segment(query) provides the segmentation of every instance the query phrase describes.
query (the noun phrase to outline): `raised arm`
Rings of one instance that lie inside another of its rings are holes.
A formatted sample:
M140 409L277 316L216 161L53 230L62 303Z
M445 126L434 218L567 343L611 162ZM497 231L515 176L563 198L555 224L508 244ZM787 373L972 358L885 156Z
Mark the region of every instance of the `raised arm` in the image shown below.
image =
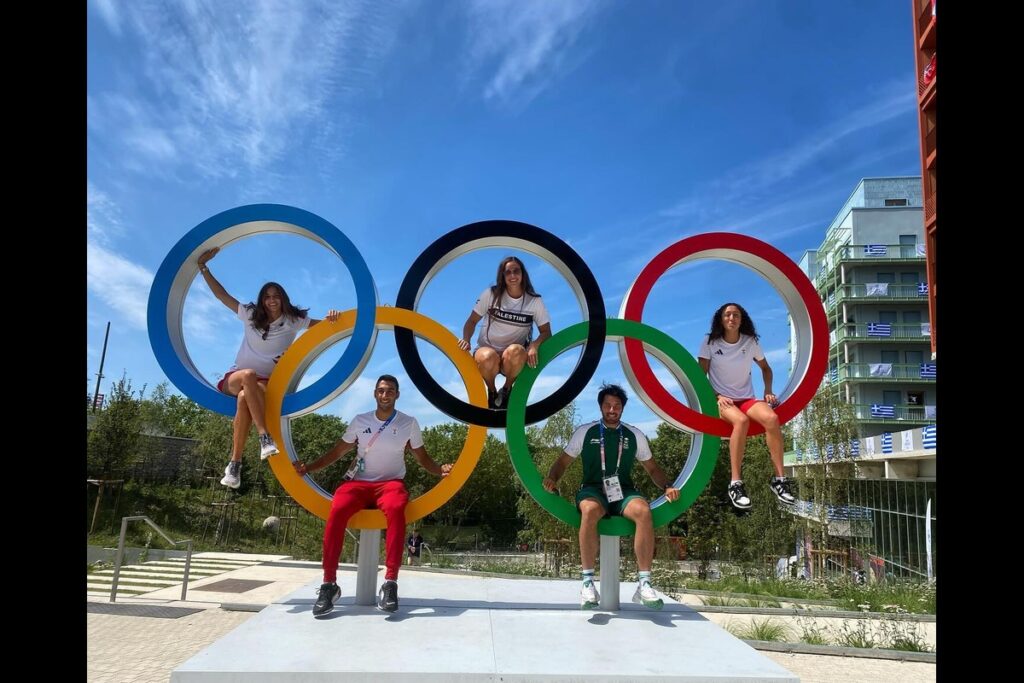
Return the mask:
M438 465L428 454L424 445L417 448L411 448L411 444L408 444L416 460L425 470L441 477L447 476L452 468L451 464Z
M774 393L772 388L773 376L773 372L766 358L759 359L754 362L761 368L764 387L764 400L773 407L778 404L778 398Z
M472 311L463 326L462 337L458 342L459 348L460 348L468 352L471 347L470 339L476 326L483 317L475 311Z
M340 438L339 441L328 452L321 456L316 460L308 464L301 461L297 461L293 462L293 466L298 474L303 475L325 468L355 448L357 442L347 442Z
M239 301L229 294L219 282L212 274L207 264L219 251L219 246L205 252L198 257L197 261L202 275L206 283L216 298L220 301L234 313L238 313Z

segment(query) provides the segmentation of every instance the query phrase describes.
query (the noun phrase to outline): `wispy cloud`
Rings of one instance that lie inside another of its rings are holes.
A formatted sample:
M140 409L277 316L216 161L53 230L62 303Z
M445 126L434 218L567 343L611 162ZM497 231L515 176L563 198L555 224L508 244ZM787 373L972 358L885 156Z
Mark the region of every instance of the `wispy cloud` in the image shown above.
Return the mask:
M93 294L122 315L125 321L134 327L145 331L147 325L146 316L148 294L154 277L150 271L94 243L88 243L87 248L87 278L88 288Z
M121 35L121 17L117 6L114 0L93 0L93 3L96 7L104 23L113 34Z
M123 233L123 226L121 222L119 208L110 198L91 183L87 183L87 237L90 242L106 244L115 236Z
M483 99L522 108L552 83L576 66L578 57L572 57L572 49L600 6L596 0L582 0L551 2L547 0L475 0L468 5L471 70L487 73Z
M661 211L660 215L670 218L684 218L713 219L714 215L709 207L720 206L744 205L755 199L760 199L764 193L777 187L811 166L840 143L851 136L885 124L912 111L916 104L913 85L901 80L889 83L870 96L870 101L857 107L840 118L811 132L791 146L772 155L743 166L697 189L694 194L683 198L673 206ZM847 158L847 163L852 166L858 162L859 154L851 153ZM714 202L698 201L702 197L714 197Z
M119 81L119 91L90 92L90 128L117 132L118 149L136 169L184 165L208 177L233 177L243 170L263 170L300 142L322 146L340 145L350 121L348 112L336 103L371 81L374 68L393 43L397 4L359 0L342 4L306 1L241 3L199 1L187 3L134 2L115 8L104 0L96 4L104 21L114 33L130 33L150 46L141 65ZM337 134L326 140L319 136L324 118L330 118Z

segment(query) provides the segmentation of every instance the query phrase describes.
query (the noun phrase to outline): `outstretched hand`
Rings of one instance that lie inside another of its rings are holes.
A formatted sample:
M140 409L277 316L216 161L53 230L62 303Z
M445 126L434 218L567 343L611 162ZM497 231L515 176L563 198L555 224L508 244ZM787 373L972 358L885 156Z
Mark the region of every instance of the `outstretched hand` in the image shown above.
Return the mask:
M204 252L198 257L197 262L199 266L203 266L216 255L219 251L221 247L215 247Z
M452 468L452 464L446 463L441 465L441 473L440 475L442 478L448 476Z

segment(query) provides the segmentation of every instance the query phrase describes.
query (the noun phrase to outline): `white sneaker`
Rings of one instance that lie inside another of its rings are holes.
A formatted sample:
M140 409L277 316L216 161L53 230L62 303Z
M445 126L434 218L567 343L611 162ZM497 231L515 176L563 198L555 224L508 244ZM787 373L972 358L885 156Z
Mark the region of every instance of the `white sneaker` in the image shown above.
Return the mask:
M268 433L259 436L259 440L261 447L261 451L260 456L262 460L264 460L273 455L280 453L274 441L272 436Z
M225 476L221 479L220 483L225 486L235 489L240 488L240 473L241 461L231 461L225 469Z
M599 606L600 597L593 581L588 581L583 584L581 591L581 609L593 609Z
M646 607L657 610L663 609L663 600L657 596L657 593L649 583L644 582L638 584L637 588L632 598L633 603L642 604Z

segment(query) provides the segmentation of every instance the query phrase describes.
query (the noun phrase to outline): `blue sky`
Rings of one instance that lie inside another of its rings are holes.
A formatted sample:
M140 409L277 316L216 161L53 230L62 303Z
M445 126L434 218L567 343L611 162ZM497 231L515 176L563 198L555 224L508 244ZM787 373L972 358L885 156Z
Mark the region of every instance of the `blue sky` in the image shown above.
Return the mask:
M88 293L87 390L94 388L106 322L112 322L102 392L125 371L136 388L166 380L151 351L145 326L148 289L165 255L186 232L210 216L241 204L270 202L298 206L331 221L357 245L374 276L381 303L393 303L405 272L422 250L444 233L476 220L504 218L535 224L560 236L589 262L611 315L617 315L624 294L644 265L667 245L697 232L736 231L767 241L794 259L820 244L826 228L861 177L920 174L911 16L907 2L571 2L515 0L448 2L136 2L90 1L88 11ZM643 320L668 332L695 354L715 307L737 299L752 313L781 390L788 370L786 311L780 297L756 275L736 264L707 260L673 269L654 287ZM260 235L230 245L210 264L217 277L238 300L252 300L265 280L281 281L294 301L320 318L327 309L353 307L352 281L340 259L298 236ZM186 342L196 365L214 384L233 361L241 336L240 324L197 279L185 303ZM457 333L507 248L465 254L445 268L427 288L418 309ZM382 332L362 378L323 410L344 417L372 408L371 383L383 371L404 379L399 407L428 425L448 421L407 382L390 332ZM583 319L570 289L554 268L520 251L558 331ZM581 419L596 418L596 387L603 381L626 382L611 342L591 385L577 401ZM580 352L571 350L549 365L530 397L546 395L569 373ZM453 365L421 342L423 356L443 384L465 397ZM623 418L652 432L658 419L638 401L630 402ZM341 353L342 343L309 370L312 379Z

